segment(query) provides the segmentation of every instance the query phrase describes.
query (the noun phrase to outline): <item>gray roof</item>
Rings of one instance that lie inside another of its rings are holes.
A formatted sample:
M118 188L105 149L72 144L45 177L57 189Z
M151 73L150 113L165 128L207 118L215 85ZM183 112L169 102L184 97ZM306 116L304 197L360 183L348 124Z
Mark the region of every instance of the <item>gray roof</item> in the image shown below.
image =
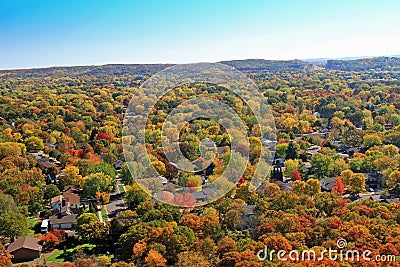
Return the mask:
M293 182L293 181L284 182L280 181L273 181L273 183L277 184L282 191L290 191L292 190Z
M77 214L70 214L63 216L57 215L51 216L49 217L50 223L50 225L61 224L65 224L70 223L75 224L77 220Z
M247 205L243 207L243 215L248 216L253 215L254 213L254 211L255 205Z
M332 178L325 178L321 179L321 187L322 187L327 190L332 190L337 179L336 177Z

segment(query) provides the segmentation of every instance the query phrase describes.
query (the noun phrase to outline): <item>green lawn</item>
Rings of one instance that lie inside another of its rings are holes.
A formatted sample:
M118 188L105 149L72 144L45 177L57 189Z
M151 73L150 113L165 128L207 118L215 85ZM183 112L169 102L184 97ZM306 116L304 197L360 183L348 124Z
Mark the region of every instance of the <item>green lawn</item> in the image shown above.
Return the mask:
M27 235L30 236L35 234L34 230L32 228L35 226L37 222L38 222L42 220L36 219L28 218L28 229L29 227Z
M118 185L119 190L121 193L125 192L124 187L123 185L119 184Z
M71 256L75 253L76 250L84 248L89 251L93 250L94 246L95 247L97 246L93 244L80 244L82 245L78 245L72 248L67 249L65 253L64 253L63 249L61 249L53 253L48 257L46 259L47 262L63 262L70 259L67 258Z
M37 222L41 221L40 219L36 219L28 218L28 227L30 228L36 225Z
M107 214L105 210L106 209L102 209L101 211L103 222L107 222L108 219Z

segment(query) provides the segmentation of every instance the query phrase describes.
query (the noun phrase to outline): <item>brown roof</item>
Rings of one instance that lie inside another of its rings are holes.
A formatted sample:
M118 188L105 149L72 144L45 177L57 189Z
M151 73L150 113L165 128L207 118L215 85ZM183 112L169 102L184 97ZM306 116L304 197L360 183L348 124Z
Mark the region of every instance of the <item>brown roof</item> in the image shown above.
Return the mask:
M51 199L51 203L53 203L58 201L62 202L63 196L61 195L57 195L59 196L56 196Z
M63 195L64 199L71 204L79 204L80 202L80 198L78 194L76 194L69 192L64 192Z
M385 202L391 203L400 204L400 198L390 198L385 200L387 201Z
M63 191L66 192L71 193L75 193L75 194L79 193L80 189L80 187L76 185L67 185L66 187L65 185Z
M49 217L50 223L50 225L58 224L75 223L76 223L77 219L77 214L70 214L62 216L58 215L54 215Z
M38 244L40 240L40 239L27 236L26 236L16 240L12 243L9 245L7 250L10 252L13 252L22 248L38 251L42 251L42 247Z

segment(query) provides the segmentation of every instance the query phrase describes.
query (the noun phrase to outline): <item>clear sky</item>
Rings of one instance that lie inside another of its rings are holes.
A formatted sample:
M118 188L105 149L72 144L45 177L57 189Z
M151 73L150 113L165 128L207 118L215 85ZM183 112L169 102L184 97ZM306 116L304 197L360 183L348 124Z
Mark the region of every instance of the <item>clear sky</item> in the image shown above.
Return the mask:
M65 0L0 0L0 69L74 65L92 65L112 63L164 63L213 62L222 60L251 58L280 59L385 55L400 55L400 1L396 0L328 0L263 0L244 0L240 1L210 0L154 1L150 0L95 0L91 1Z

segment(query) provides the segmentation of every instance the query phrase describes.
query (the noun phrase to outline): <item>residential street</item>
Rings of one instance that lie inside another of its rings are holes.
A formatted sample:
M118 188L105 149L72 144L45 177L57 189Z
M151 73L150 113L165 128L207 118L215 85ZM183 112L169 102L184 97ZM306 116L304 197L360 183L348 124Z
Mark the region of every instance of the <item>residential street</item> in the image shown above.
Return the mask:
M110 194L110 203L108 203L105 207L107 214L108 220L110 220L115 217L118 212L125 209L125 205L123 197L125 193L121 192L120 193L119 185L122 185L119 180L118 178L116 184L115 188L116 188L115 192Z

